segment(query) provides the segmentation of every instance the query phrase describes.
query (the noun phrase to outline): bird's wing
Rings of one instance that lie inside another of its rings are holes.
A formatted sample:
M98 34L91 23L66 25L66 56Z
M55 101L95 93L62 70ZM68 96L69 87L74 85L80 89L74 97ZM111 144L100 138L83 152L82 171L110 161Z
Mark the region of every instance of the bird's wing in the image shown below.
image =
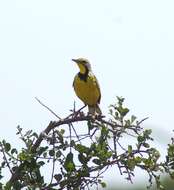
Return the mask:
M77 78L78 74L76 74L74 78L72 86L74 87L76 78Z
M97 102L100 103L101 97L101 92L99 83L95 75L92 73L93 77L93 79L95 83L100 95Z

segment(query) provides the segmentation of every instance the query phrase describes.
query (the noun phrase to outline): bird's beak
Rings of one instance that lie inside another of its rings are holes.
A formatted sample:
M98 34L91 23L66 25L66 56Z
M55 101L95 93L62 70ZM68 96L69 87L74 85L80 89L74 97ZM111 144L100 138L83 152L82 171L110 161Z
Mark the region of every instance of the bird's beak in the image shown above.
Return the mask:
M75 59L73 59L71 60L77 63L77 60Z

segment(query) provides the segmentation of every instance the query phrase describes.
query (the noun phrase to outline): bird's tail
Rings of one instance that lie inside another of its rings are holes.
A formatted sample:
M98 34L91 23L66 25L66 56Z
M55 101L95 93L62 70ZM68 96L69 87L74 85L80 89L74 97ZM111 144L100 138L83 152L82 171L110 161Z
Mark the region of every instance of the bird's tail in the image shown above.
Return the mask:
M93 115L95 115L97 112L98 115L102 115L102 113L100 108L98 104L94 105L96 106L88 106L89 111L88 114Z
M99 106L99 104L96 104L95 109L96 107L96 112L100 115L102 115L102 112Z

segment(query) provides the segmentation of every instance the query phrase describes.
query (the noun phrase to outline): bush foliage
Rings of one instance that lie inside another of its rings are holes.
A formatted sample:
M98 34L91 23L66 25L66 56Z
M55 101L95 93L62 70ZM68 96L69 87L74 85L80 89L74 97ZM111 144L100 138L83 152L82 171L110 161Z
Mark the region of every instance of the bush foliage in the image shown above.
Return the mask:
M123 175L132 184L135 173L135 169L138 168L148 174L149 178L149 183L148 187L151 187L154 181L158 189L164 189L161 183L160 177L162 173L167 173L172 179L174 176L174 139L171 139L171 142L168 146L166 160L160 161L160 152L149 143L154 140L151 136L151 129L143 129L142 124L147 118L143 119L139 121L134 115L129 115L129 109L124 106L124 98L117 97L117 103L109 107L109 118L106 119L105 116L95 116L85 115L81 108L77 112L74 108L71 114L61 120L58 116L58 121L50 122L43 132L38 135L31 130L24 132L20 126L17 127L17 134L25 146L19 150L4 139L0 143L1 162L0 169L0 189L13 189L18 190L23 189L32 190L30 189L52 190L57 189L61 190L65 189L72 190L89 189L93 186L105 188L106 184L103 177L104 173L112 167L116 168L112 176ZM4 184L4 178L7 179L7 176L3 176L3 172L8 170L10 174L9 178ZM85 134L80 134L79 127L87 129Z

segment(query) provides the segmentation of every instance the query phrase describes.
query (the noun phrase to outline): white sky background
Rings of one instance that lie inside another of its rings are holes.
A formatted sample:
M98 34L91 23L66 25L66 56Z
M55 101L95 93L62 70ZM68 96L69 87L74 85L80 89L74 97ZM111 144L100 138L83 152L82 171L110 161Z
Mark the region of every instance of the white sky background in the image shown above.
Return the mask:
M150 119L146 122L146 126L154 129L157 133L156 139L167 144L172 133L174 118L173 114L174 102L174 89L173 85L174 77L174 1L148 0L129 0L125 1L111 0L106 1L102 0L76 0L70 1L66 0L62 1L58 0L47 1L43 0L31 0L29 1L22 0L0 1L0 115L0 120L1 138L4 138L16 144L17 138L15 135L17 125L20 124L25 130L32 129L39 132L45 128L49 121L56 119L34 100L35 95L55 111L58 115L63 117L68 114L73 105L75 99L79 108L82 104L76 97L72 88L72 83L74 76L78 71L77 67L71 60L72 58L85 57L91 61L92 67L99 80L102 91L102 98L101 107L103 112L107 114L107 106L114 102L116 95L125 97L127 106L131 109L132 113L141 119L149 115ZM121 185L125 183L122 177ZM160 138L166 136L168 140ZM158 133L159 128L162 132Z

